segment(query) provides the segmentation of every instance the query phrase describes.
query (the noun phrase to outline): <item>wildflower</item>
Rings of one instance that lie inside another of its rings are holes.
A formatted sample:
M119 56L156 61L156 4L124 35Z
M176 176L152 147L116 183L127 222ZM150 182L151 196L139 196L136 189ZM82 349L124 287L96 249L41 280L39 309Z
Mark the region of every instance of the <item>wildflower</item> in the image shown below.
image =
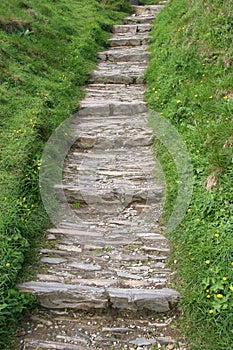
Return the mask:
M223 295L221 294L217 294L217 298L222 299L223 297Z
M213 97L214 96L209 96L209 99L212 99Z
M233 291L233 285L231 285L230 288L231 291Z
M176 100L177 104L181 103L183 101L179 100Z
M10 263L6 263L5 265L6 267L10 267L12 265Z
M214 235L217 239L219 236L219 234L217 233Z
M224 96L223 99L228 99L228 96Z
M210 260L206 260L205 262L206 264L210 264Z
M209 310L209 314L213 314L215 312L212 310L213 309Z
M212 296L208 294L206 297L209 298Z
M228 278L224 276L223 279L223 281L226 281L227 279Z
M209 289L208 290L207 288L206 293L209 293Z
M233 262L231 262L232 267L233 266Z
M187 212L191 212L191 211L190 207L187 211Z

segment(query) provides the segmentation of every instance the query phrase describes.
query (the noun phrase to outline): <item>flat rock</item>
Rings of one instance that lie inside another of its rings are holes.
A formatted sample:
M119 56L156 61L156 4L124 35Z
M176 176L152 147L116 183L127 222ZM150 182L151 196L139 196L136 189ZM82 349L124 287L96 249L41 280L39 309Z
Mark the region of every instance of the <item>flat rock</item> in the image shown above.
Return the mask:
M71 262L73 263L68 263L67 266L74 267L81 270L90 271L97 271L101 270L101 267L98 265L85 263Z
M19 290L32 293L38 296L39 303L45 308L54 309L77 309L81 310L98 309L106 309L108 305L108 300L104 289L87 286L75 285L68 284L47 282L48 283L40 282L27 282L22 284L18 285Z
M129 344L131 344L139 346L147 346L152 345L157 343L157 340L154 338L149 339L145 338L141 337L143 338L137 338L135 339L130 341Z
M121 33L129 33L133 34L145 32L149 32L151 29L151 24L149 23L147 24L135 24L127 25L114 25L112 30L114 34Z
M53 349L58 350L86 350L87 348L82 346L74 345L66 343L61 342L43 341L36 339L25 339L24 342L24 350L46 349L51 350Z
M148 15L152 14L155 15L159 13L164 7L164 5L147 5L145 6L134 6L134 12L136 16L139 15Z
M67 259L61 258L57 258L43 257L41 260L41 262L49 264L59 264L64 263L68 260Z
M133 332L133 329L132 328L122 327L103 327L102 330L102 332L107 333L117 333L115 334L128 333Z
M143 15L138 15L126 17L124 21L126 25L127 24L145 24L145 23L149 24L155 19L155 15L145 15L141 14Z
M179 293L172 289L164 288L158 290L146 289L134 289L112 288L107 288L107 292L109 295L111 304L113 308L120 309L136 311L137 310L148 310L158 312L167 312L171 309L171 305L177 304L179 297Z
M128 46L137 46L144 45L148 43L150 39L148 36L149 35L142 34L144 35L138 35L134 37L130 36L130 37L122 35L123 36L116 36L110 39L109 39L111 47Z

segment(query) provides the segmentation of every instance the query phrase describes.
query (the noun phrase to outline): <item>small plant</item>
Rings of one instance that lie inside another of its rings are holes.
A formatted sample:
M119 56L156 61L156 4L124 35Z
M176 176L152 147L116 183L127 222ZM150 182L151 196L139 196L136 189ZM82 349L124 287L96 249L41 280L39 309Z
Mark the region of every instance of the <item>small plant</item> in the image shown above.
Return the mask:
M75 202L73 205L75 208L76 209L80 208L81 204L80 202Z

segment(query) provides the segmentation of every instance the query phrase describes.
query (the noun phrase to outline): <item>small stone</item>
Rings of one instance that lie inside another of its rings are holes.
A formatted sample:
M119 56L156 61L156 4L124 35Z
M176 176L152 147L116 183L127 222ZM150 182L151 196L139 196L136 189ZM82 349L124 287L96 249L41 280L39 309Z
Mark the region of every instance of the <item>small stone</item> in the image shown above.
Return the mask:
M48 234L47 237L48 240L56 240L56 236L53 234Z
M157 341L161 344L168 344L173 346L172 344L178 343L175 341L177 340L175 340L169 336L164 336L160 337L157 337Z
M129 344L131 344L141 346L153 345L153 344L157 343L157 340L155 338L151 339L148 339L143 337L141 338L137 338L129 342Z
M50 264L60 264L66 262L67 260L63 258L54 258L44 257L41 259L41 263L42 262Z
M72 262L74 263L69 263L68 266L77 268L77 269L89 271L97 271L101 270L101 267L98 265L90 264L80 263Z

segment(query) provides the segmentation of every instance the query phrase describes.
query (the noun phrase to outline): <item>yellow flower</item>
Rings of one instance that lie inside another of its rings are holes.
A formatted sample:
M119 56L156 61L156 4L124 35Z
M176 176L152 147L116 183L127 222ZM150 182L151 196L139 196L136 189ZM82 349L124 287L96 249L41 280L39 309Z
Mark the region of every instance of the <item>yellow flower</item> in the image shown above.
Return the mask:
M209 99L212 99L213 97L214 96L209 96Z
M209 298L212 296L208 294L206 297Z
M183 101L180 100L175 101L177 102L177 104L181 103Z
M206 293L209 293L209 289L208 290L207 288Z
M228 96L224 96L223 99L228 99Z
M223 297L223 295L221 294L217 294L217 298L222 299Z
M10 263L6 263L5 265L6 267L10 267L12 265Z
M219 236L219 234L217 233L214 235L217 239Z
M214 311L211 309L210 311L209 309L209 314L213 314Z
M231 291L233 291L233 285L231 285L230 288Z
M227 279L227 277L224 276L223 279L225 282Z
M210 264L210 260L206 260L205 262L206 264Z
M231 262L232 267L233 266L233 262Z

